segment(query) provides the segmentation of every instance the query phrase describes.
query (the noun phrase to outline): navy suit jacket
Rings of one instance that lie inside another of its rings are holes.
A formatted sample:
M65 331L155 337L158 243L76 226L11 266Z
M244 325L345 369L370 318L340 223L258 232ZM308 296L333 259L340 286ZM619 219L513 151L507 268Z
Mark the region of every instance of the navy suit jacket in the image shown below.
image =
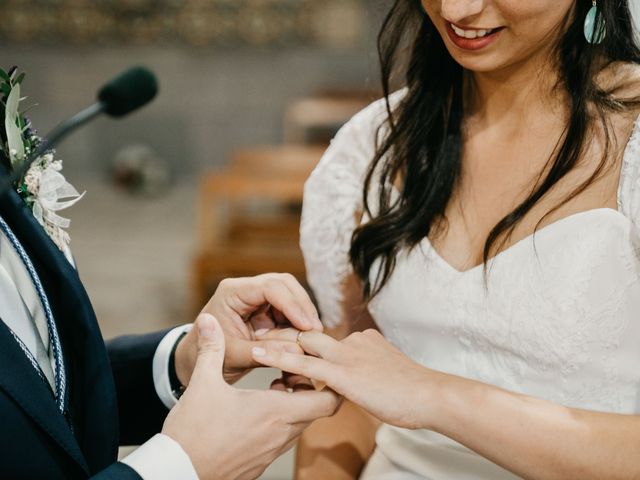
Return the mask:
M152 378L152 357L164 333L119 338L105 345L89 299L77 273L39 225L16 193L0 193L0 214L22 244L33 263L52 308L62 345L68 381L69 421L57 409L53 395L31 365L4 323L0 321L0 479L97 479L140 480L134 470L117 461L118 445L135 445L143 442L159 431L168 412L156 395Z

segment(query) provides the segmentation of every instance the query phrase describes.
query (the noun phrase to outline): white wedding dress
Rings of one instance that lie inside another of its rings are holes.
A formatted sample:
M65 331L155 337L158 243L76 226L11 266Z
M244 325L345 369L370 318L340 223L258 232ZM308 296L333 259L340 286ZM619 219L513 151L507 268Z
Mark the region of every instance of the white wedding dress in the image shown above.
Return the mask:
M461 272L451 266L425 241L400 256L390 281L370 305L370 311L383 335L413 360L428 367L572 407L628 414L640 412L640 120L626 148L618 193L618 210L603 208L576 214L551 224L500 253L493 262L485 289L482 266ZM363 176L374 155L376 130L386 115L385 104L379 100L354 117L338 134L306 184L300 239L310 284L318 300L323 320L329 326L343 321L341 310L341 282L351 271L348 260L349 241L356 224L356 212L362 210ZM367 480L452 479L510 480L515 476L447 437L425 430L411 431L385 425L377 433L377 448L362 477Z

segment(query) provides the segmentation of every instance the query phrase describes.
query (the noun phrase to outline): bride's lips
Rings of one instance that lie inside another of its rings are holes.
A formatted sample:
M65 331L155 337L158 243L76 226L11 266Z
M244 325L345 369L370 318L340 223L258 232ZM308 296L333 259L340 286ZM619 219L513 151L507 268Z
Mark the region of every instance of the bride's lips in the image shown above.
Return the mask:
M455 45L464 50L471 50L473 51L482 49L493 43L498 37L503 27L486 30L463 28L446 21L446 28L448 36ZM473 32L473 35L482 35L475 38L469 38L466 36L460 35L464 32Z

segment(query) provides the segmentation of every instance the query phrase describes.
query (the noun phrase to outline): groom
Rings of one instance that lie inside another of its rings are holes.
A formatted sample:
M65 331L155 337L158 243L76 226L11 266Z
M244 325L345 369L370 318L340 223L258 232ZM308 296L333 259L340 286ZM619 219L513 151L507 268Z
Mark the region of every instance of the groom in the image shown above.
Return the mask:
M338 402L332 393L293 388L293 394L282 391L239 391L228 385L253 366L251 359L252 335L243 320L271 304L299 329L322 329L313 306L301 287L288 276L270 275L224 282L199 316L193 329L184 326L167 332L117 339L105 346L90 303L75 268L66 260L15 192L0 193L0 473L2 479L193 479L256 478L275 458L293 444L307 424L317 418L333 414ZM121 462L117 462L118 445L144 444ZM275 348L296 349L296 344L281 344Z

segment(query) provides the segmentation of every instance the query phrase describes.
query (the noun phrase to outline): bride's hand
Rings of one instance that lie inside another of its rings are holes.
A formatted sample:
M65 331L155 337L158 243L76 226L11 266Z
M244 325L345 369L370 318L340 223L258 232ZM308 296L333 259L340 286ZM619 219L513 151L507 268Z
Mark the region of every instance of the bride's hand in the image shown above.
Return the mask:
M261 348L253 348L253 357L257 362L295 374L305 376L324 383L337 392L363 408L384 422L404 428L428 428L435 412L433 407L436 388L440 374L417 364L392 345L376 330L355 333L340 342L319 332L304 332L299 336L295 329L266 334L267 337L299 341L300 346L310 355L303 355Z

